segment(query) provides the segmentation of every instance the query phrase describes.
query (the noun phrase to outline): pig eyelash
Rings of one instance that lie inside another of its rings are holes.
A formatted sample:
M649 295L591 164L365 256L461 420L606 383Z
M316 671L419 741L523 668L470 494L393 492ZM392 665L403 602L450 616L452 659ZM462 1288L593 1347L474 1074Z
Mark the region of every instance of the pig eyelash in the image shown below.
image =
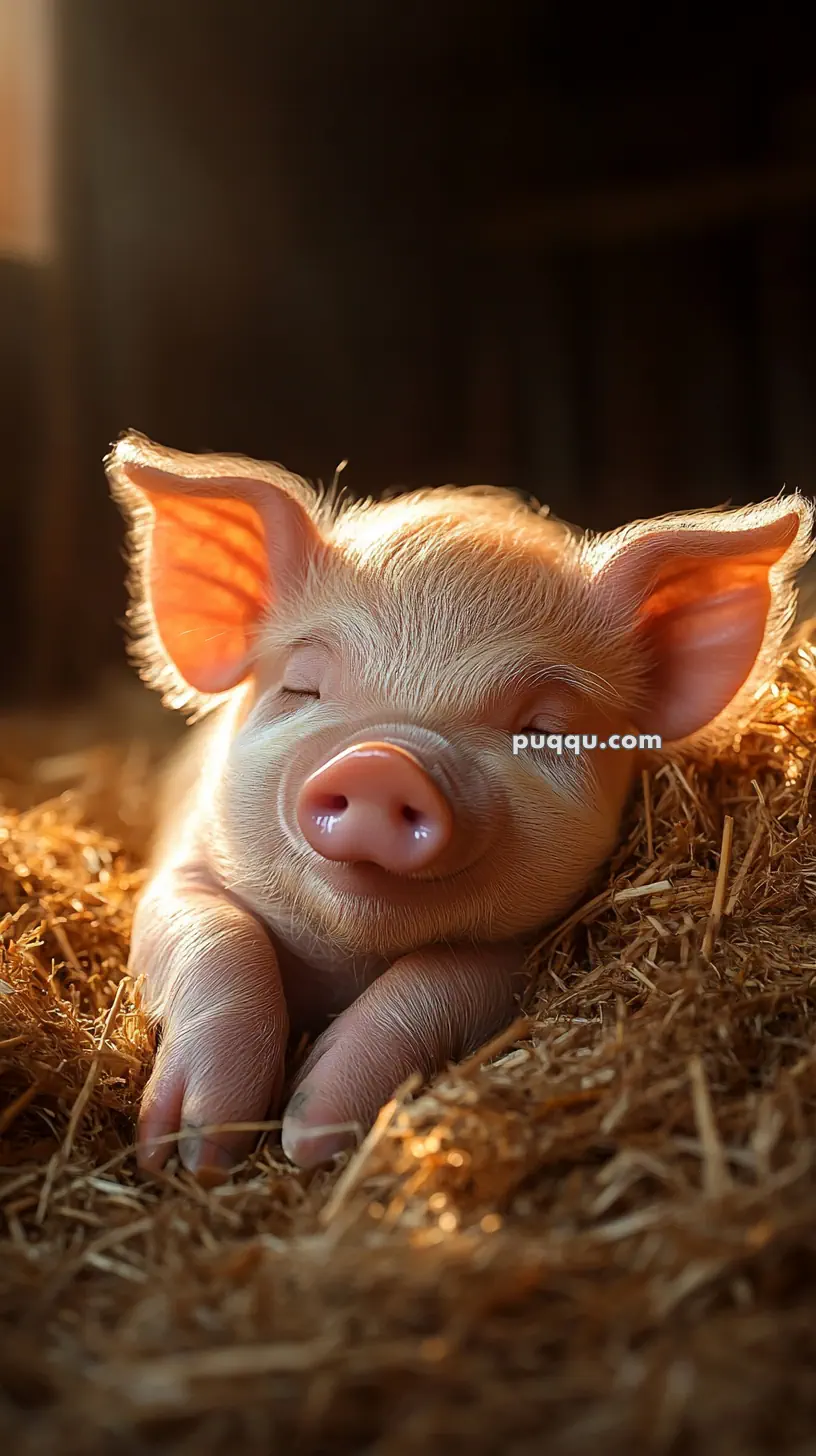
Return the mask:
M559 727L555 722L543 726L539 723L533 721L520 727L516 732L530 735L534 734L539 735L562 734L568 730Z
M311 690L291 688L282 684L280 691L283 695L293 698L305 698L315 700L320 700L321 695L319 689Z
M553 714L552 718L544 720L543 715L536 714L527 722L513 729L513 733L521 733L532 735L548 736L552 734L563 735L571 731L570 723L566 720L566 716Z

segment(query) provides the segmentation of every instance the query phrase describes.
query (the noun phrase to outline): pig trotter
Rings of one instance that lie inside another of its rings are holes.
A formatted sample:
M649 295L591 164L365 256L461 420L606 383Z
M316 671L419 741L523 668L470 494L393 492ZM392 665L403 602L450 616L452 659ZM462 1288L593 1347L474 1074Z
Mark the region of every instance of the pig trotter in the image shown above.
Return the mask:
M400 1083L417 1069L426 1079L477 1048L511 1022L528 979L521 969L524 955L517 945L427 948L400 958L336 1019L317 1042L299 1074L283 1116L282 1145L287 1156L302 1169L318 1165L362 1135Z
M248 912L209 889L178 888L171 875L159 881L138 908L131 961L135 973L147 973L147 1010L163 1024L157 1060L143 1097L138 1130L138 1162L143 1171L159 1170L176 1148L171 1135L184 1131L176 1146L184 1166L206 1180L211 1170L230 1168L249 1151L258 1133L229 1131L201 1134L198 1129L265 1119L281 1092L288 1020L275 954L266 931Z

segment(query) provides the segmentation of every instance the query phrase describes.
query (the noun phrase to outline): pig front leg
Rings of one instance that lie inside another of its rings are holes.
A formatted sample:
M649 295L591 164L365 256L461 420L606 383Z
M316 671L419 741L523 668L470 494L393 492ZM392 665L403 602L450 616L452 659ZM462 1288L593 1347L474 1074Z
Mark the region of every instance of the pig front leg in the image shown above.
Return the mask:
M347 1132L316 1132L318 1128L352 1122L366 1129L402 1081L417 1069L427 1078L470 1053L512 1021L528 979L523 970L524 952L516 945L493 946L434 946L403 956L385 972L321 1035L295 1081L283 1118L282 1143L287 1156L301 1168L316 1166L344 1147L354 1138Z
M203 874L180 869L160 876L147 890L136 911L130 962L133 974L146 976L146 1008L153 1019L161 1022L162 1034L156 1061L143 1097L138 1130L138 1162L145 1171L159 1170L176 1146L171 1142L151 1145L151 1140L189 1128L177 1147L184 1166L200 1175L207 1168L228 1169L250 1150L257 1134L232 1132L196 1137L194 1129L231 1122L251 1122L266 1119L282 1087L288 1020L275 952L262 924Z

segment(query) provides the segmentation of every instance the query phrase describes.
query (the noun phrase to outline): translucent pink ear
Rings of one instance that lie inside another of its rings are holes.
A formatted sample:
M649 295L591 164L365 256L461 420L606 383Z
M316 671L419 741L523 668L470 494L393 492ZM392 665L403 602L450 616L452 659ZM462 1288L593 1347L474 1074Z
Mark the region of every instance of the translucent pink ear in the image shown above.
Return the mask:
M118 442L105 463L112 492L131 528L133 616L137 639L134 650L142 661L144 675L175 706L184 706L200 697L223 693L241 682L250 670L257 629L266 611L302 574L322 540L310 513L317 505L317 496L306 483L278 468L237 457L185 454L164 449L131 431Z
M712 512L640 522L595 543L596 583L608 621L632 620L638 643L645 648L651 671L639 727L662 736L664 743L682 740L708 726L733 703L758 667L767 664L794 615L795 603L794 575L812 553L813 506L797 494L758 506L719 513Z

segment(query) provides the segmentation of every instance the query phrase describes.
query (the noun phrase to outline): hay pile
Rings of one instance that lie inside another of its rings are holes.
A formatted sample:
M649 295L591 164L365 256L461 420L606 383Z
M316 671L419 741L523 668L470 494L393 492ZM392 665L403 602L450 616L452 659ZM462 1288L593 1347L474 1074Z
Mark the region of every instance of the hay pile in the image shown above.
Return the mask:
M0 1270L0 1430L14 1452L372 1453L690 1453L812 1452L816 1447L816 944L814 824L810 809L816 762L816 653L799 646L757 706L755 726L722 759L651 766L600 894L542 940L540 981L527 1023L485 1054L383 1112L374 1135L337 1169L302 1175L288 1168L272 1135L232 1181L206 1191L175 1165L156 1182L139 1178L131 1154L135 1108L152 1052L124 973L132 901L142 881L138 850L151 805L148 750L111 748L22 771L20 745L0 766L17 803L0 820L0 1203L4 1216ZM73 776L75 787L32 809L27 800Z

